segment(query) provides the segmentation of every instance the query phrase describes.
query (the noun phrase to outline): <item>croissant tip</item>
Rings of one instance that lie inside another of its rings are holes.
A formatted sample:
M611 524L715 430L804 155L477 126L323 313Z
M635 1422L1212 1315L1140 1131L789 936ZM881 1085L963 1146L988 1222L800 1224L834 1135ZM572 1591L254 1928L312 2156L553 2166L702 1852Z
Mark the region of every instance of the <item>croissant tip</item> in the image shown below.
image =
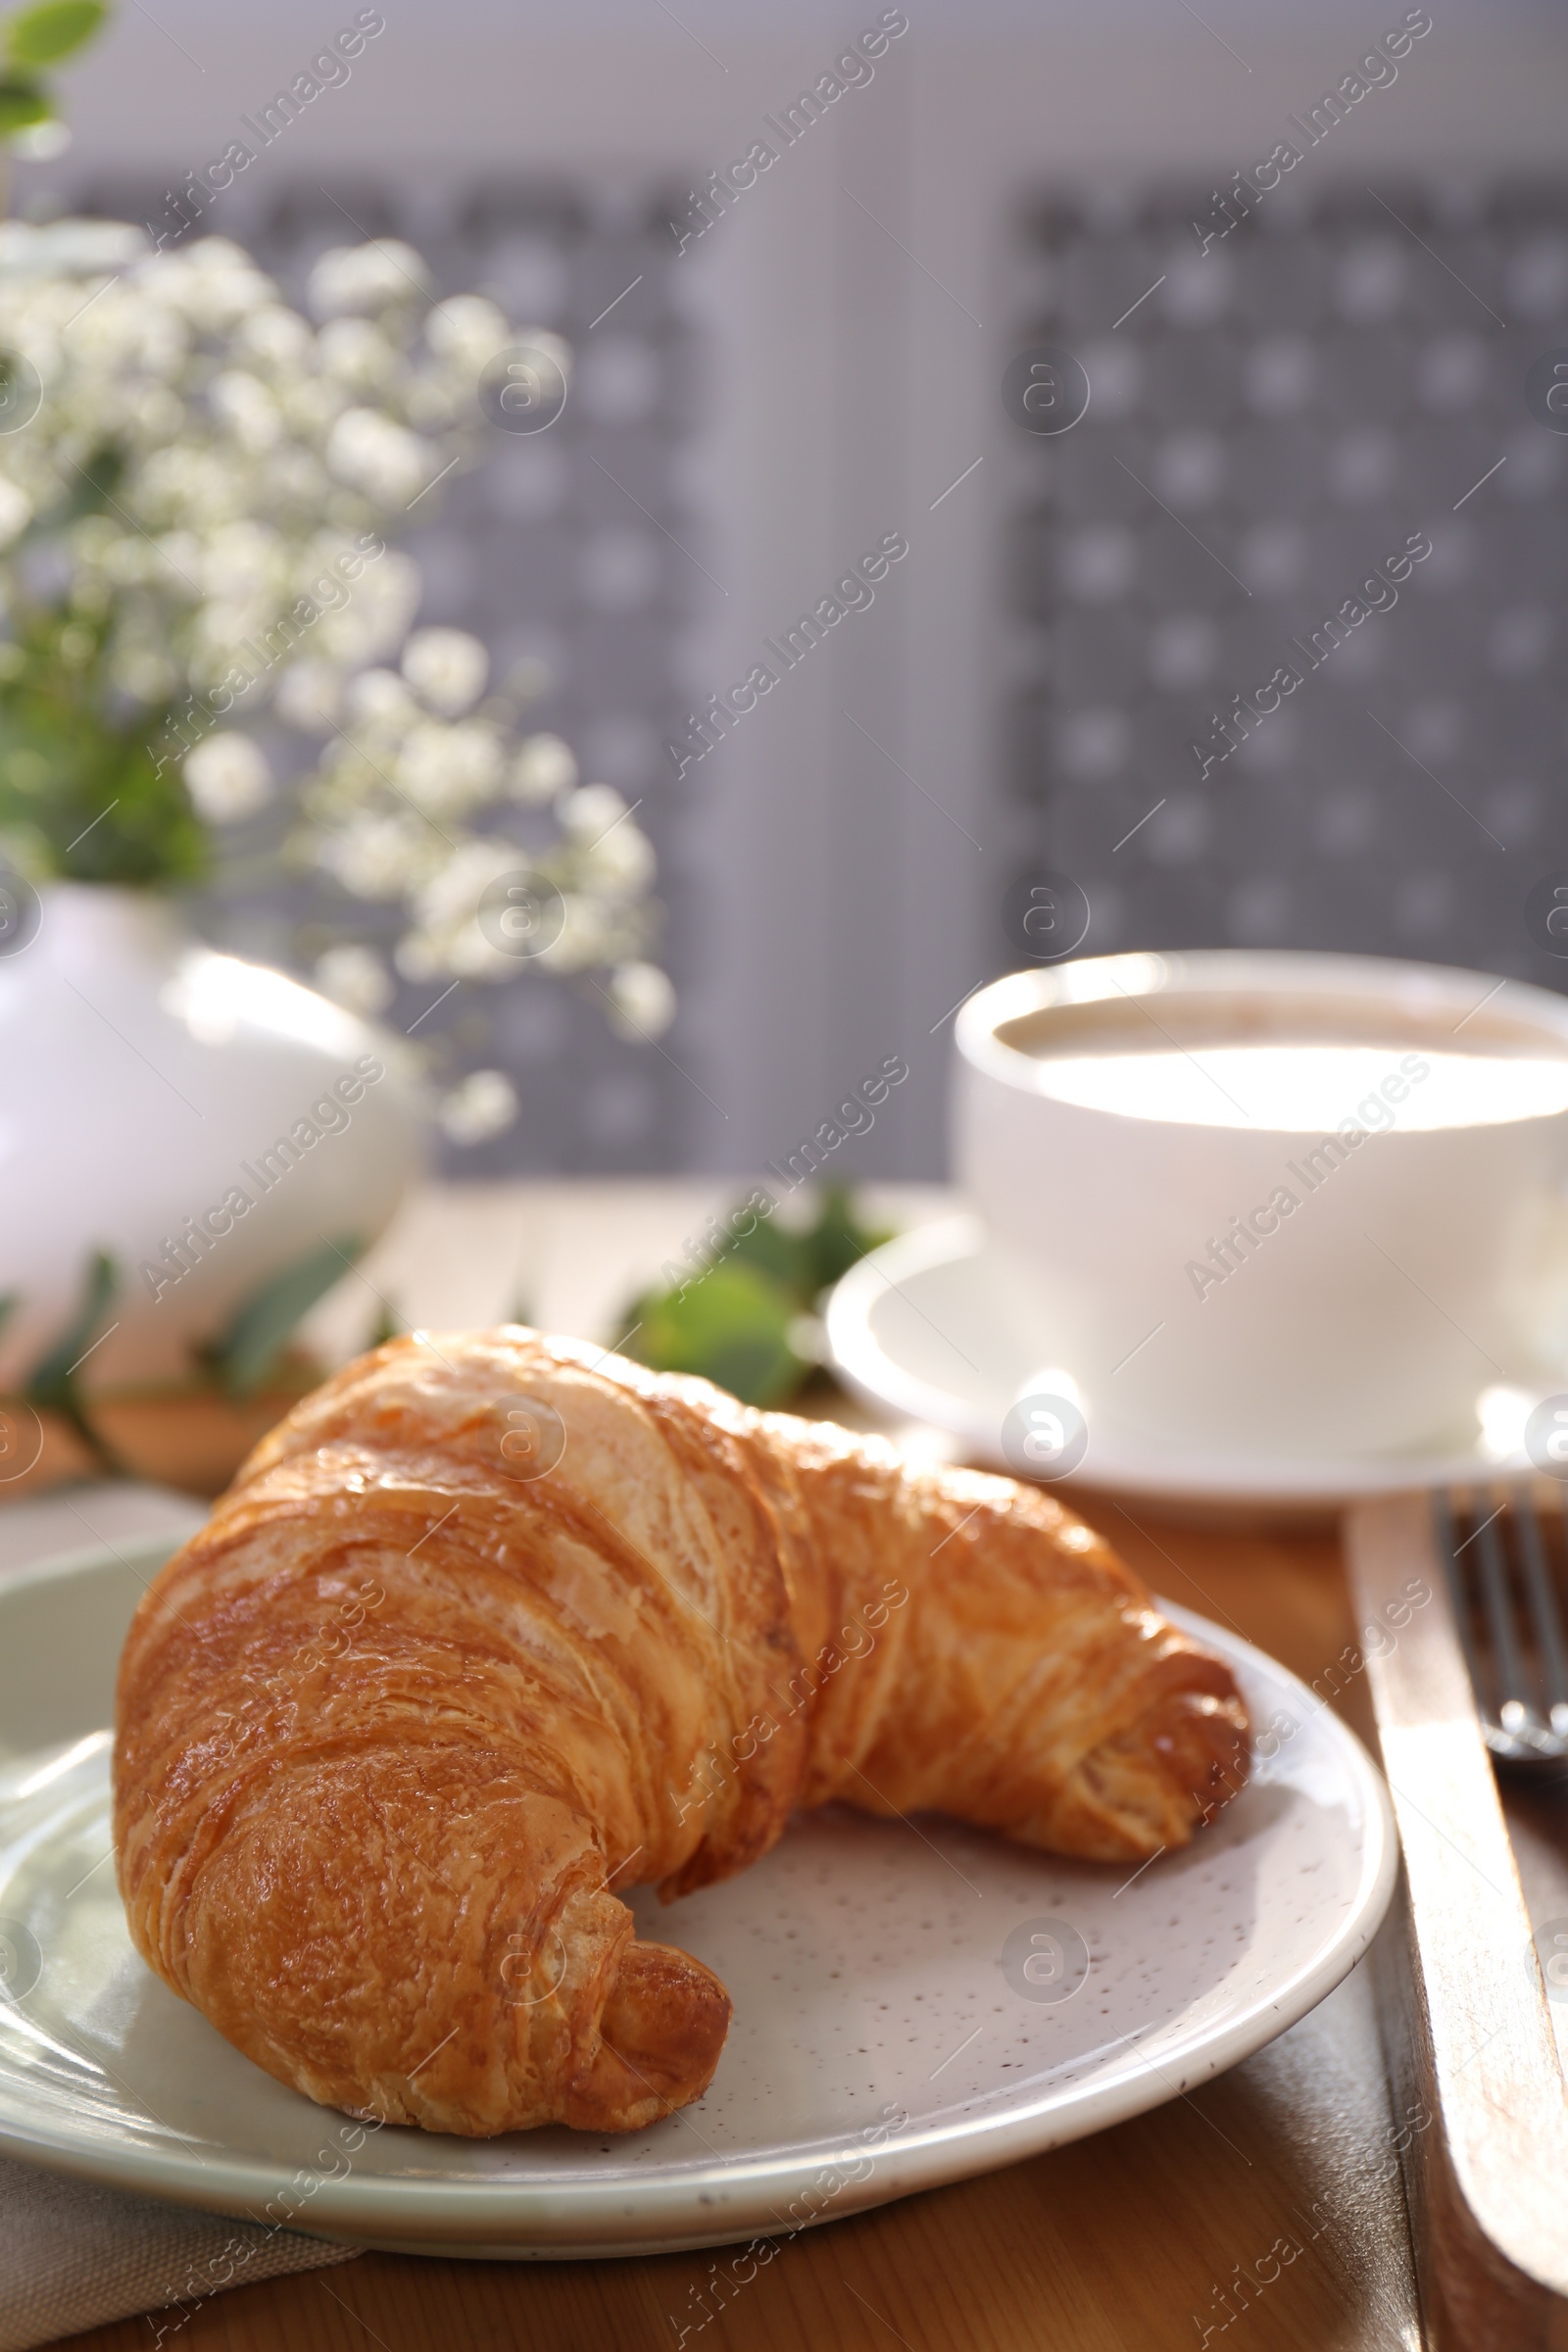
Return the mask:
M564 2121L575 2128L616 2132L635 2131L701 2097L712 2080L728 2030L733 2005L722 1984L703 1964L673 1947L636 1941L628 1946L601 2017L598 2046L591 2061L570 2085Z

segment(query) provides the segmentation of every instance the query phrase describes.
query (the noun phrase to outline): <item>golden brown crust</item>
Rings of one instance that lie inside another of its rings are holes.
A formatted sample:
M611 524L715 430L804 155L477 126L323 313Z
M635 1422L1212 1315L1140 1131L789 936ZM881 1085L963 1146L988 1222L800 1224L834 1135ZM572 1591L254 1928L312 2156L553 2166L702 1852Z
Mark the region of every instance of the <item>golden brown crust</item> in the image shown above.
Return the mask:
M165 1569L139 1609L121 1662L115 1848L132 1934L147 1962L262 2067L324 2102L476 2135L558 2121L597 2131L634 2130L701 2094L716 2063L730 2012L723 1986L687 1955L638 1941L619 1890L650 1881L670 1895L744 1869L779 1837L792 1807L839 1799L878 1812L935 1808L1062 1853L1136 1861L1183 1841L1246 1778L1248 1724L1228 1669L1167 1622L1105 1545L1040 1491L967 1472L909 1470L883 1442L747 1409L715 1390L512 1328L391 1343L331 1379L262 1443L202 1532Z

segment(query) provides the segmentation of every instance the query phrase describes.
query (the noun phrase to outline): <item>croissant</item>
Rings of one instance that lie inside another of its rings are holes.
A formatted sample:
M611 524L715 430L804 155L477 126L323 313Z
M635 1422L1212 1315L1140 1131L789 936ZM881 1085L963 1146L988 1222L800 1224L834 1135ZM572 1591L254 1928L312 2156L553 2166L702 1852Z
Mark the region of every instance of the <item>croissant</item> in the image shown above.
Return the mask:
M1053 1852L1132 1864L1178 1846L1246 1781L1249 1724L1229 1668L1169 1623L1102 1541L1041 1490L967 1471L909 1468L885 1442L745 1407L702 1380L665 1377L580 1344L509 1328L389 1342L334 1376L263 1440L205 1527L161 1572L138 1607L120 1666L115 1759L115 1853L131 1935L146 1963L258 2065L324 2105L477 2136L556 2123L601 2132L636 2130L701 2095L718 2063L731 2002L714 1975L681 1951L639 1939L617 1889L653 1881L668 1898L742 1870L777 1840L792 1810L839 1800L889 1817L931 1807Z

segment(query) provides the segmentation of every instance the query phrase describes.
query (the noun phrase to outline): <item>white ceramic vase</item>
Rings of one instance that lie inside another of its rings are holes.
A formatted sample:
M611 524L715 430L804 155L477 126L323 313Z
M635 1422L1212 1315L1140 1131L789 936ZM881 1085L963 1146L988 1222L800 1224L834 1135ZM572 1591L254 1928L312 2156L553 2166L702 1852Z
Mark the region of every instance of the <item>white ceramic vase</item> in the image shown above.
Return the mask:
M395 1066L395 1041L281 973L214 952L193 939L175 908L151 893L65 882L46 887L0 960L0 1291L17 1300L0 1327L0 1391L17 1388L72 1325L95 1251L111 1255L119 1276L95 1345L76 1377L86 1391L181 1379L266 1287L329 1247L346 1262L383 1229L419 1161L420 1124L414 1088Z

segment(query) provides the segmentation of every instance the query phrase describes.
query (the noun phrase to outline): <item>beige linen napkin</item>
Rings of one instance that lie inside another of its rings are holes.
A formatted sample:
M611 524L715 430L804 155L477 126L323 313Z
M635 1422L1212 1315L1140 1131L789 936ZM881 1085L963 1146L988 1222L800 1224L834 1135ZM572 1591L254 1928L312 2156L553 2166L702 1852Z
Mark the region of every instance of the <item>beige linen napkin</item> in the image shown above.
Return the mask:
M353 2260L360 2249L318 2240L291 2230L220 2217L0 2159L0 2352L20 2352L118 2319L149 2313L150 2350L179 2348L181 2331L197 2306L209 2295L242 2283Z

